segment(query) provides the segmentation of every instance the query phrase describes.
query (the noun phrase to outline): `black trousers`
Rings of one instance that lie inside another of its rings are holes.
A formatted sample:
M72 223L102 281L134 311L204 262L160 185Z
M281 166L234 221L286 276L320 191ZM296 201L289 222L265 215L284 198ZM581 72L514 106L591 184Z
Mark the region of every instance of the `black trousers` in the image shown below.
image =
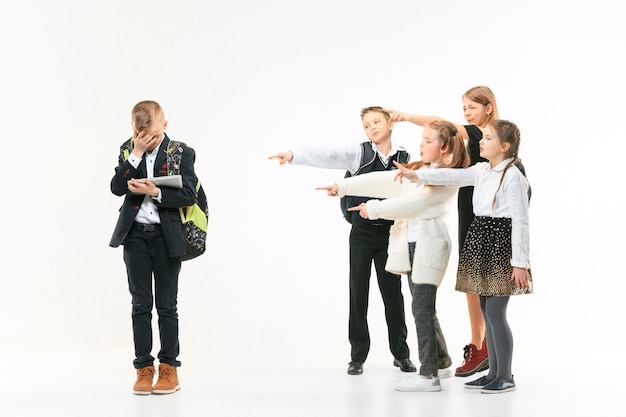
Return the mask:
M383 300L388 331L389 346L394 358L399 359L409 358L410 354L406 340L407 336L403 296L401 290L401 277L385 271L390 225L375 225L354 222L349 237L350 249L350 266L349 289L350 298L349 321L349 339L351 346L351 361L365 362L370 348L370 338L367 320L368 303L371 271L373 262L375 267L379 289Z
M178 278L181 267L181 257L169 258L167 247L159 226L155 225L155 231L142 231L135 227L130 231L124 243L124 259L127 271L129 289L132 299L132 322L135 354L134 365L137 369L152 365L155 359L152 355L153 342L152 321L152 315L153 305L156 305L160 342L160 350L157 356L161 362L174 366L181 366L177 358L179 354L179 333L177 308Z

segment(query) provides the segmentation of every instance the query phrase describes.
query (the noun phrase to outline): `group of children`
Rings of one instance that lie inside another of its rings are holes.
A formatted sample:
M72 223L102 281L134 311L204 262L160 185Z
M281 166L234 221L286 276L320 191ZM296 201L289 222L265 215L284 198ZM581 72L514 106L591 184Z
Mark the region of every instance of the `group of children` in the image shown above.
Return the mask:
M479 389L484 393L500 393L515 390L512 369L513 338L505 314L511 295L533 293L530 269L528 212L530 188L519 158L520 132L515 124L499 119L495 97L488 87L480 86L468 90L462 97L466 125L458 125L434 116L415 115L377 107L362 108L361 119L368 141L341 148L310 148L279 153L269 157L285 163L346 170L351 174L337 183L317 188L335 197L352 196L350 210L349 334L351 357L347 373L360 376L371 346L367 318L371 269L373 262L384 306L393 364L403 372L417 372L417 367L411 362L400 276L407 275L412 299L412 311L416 328L420 365L418 373L394 384L396 391L441 391L440 379L452 376L450 355L436 313L436 294L447 269L452 245L444 219L454 195L458 195L459 235L459 260L455 290L466 292L471 329L471 341L464 349L464 361L454 375L466 377L487 369L489 373L465 384L468 389ZM151 178L169 175L165 151L171 142L165 131L168 123L157 101L138 102L131 112L133 136L121 145L117 168L111 182L111 193L125 198L109 246L123 245L132 309L136 378L132 393L139 395L170 394L180 390L177 373L179 349L177 300L179 271L186 244L178 208L189 206L196 199L195 150L180 142L175 155L182 177L182 188L158 187ZM409 121L424 128L419 159L411 162L407 151L390 141L395 122ZM153 304L159 317L159 365L156 385L151 321Z
M401 289L401 274L408 277L417 336L420 365L418 374L396 383L394 389L401 391L441 391L440 379L452 376L449 368L452 363L436 313L436 293L446 271L451 251L451 243L444 217L454 196L458 194L459 236L459 260L455 290L466 293L471 329L471 341L464 349L464 361L454 374L465 377L488 369L487 374L464 384L467 389L480 389L482 393L501 393L516 390L512 372L513 337L506 318L506 311L510 295L533 293L529 259L529 226L528 215L530 188L519 158L520 133L515 123L499 119L495 97L489 87L479 86L467 91L462 98L466 125L458 125L434 116L415 115L377 107L363 108L361 117L368 142L376 156L367 174L360 174L364 149L361 144L335 149L308 148L270 155L282 164L287 163L348 170L352 175L333 184L317 188L335 197L358 196L350 209L353 213L350 237L350 299L349 338L351 345L351 361L347 372L352 375L362 374L370 343L366 315L372 260L375 267L384 304L394 365L406 373L418 370L410 361ZM401 148L391 143L391 133L395 122L409 121L424 128L419 159L409 163L397 162Z

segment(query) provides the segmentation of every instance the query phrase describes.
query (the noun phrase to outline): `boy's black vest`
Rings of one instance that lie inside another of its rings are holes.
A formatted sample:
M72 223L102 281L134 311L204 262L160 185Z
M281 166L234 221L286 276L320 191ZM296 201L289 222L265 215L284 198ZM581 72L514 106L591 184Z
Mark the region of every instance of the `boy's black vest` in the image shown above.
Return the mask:
M397 169L392 161L396 161L402 164L408 163L410 157L407 151L403 149L395 153L389 160L386 167L374 151L371 141L361 143L362 152L361 161L359 168L354 175L359 175L374 171L384 171ZM344 218L350 223L356 222L380 225L393 224L393 220L379 219L373 220L365 219L360 216L358 211L348 211L347 209L358 205L371 199L370 197L356 196L352 196L346 195L340 199L340 205ZM346 171L345 178L352 177L351 171Z

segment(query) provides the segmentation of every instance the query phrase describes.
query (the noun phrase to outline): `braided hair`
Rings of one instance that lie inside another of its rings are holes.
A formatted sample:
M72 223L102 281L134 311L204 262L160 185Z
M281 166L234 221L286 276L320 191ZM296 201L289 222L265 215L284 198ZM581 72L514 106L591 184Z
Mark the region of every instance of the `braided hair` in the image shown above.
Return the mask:
M506 120L497 119L492 121L488 124L493 130L495 134L501 143L509 143L510 146L507 152L506 158L512 158L512 160L508 163L504 169L497 189L492 202L492 209L495 209L496 197L497 193L501 187L506 171L512 166L517 164L519 160L519 156L518 155L521 137L518 127L513 123Z

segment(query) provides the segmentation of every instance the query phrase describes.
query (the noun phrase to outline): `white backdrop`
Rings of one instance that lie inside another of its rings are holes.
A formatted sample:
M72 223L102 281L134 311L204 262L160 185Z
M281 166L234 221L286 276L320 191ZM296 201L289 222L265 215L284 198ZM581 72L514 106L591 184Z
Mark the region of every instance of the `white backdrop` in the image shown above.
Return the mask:
M624 197L621 174L624 151L624 28L614 0L505 2L492 0L423 2L392 0L251 1L16 1L0 0L1 110L3 145L1 286L2 290L0 352L26 379L42 365L63 364L67 372L95 366L100 375L130 369L132 359L131 310L121 249L107 247L121 201L108 190L120 145L130 134L130 109L139 100L154 99L164 106L170 138L186 141L197 150L196 168L208 193L211 211L208 254L183 265L180 284L181 359L183 366L212 372L247 367L336 367L343 373L350 358L347 337L348 225L341 218L337 201L314 189L344 176L341 171L279 165L267 156L299 146L351 144L365 139L359 117L360 108L375 105L462 121L461 94L474 85L489 85L497 96L501 117L515 121L522 131L521 155L534 191L531 209L531 253L536 295L514 298L508 311L516 342L514 366L540 372L548 367L567 373L610 366L622 367L618 342L622 328ZM438 300L439 315L456 367L470 337L464 294L454 292L455 252ZM380 296L372 280L369 317L373 341L368 366L390 366L392 357L388 350ZM417 155L421 128L398 123L392 139ZM409 308L410 294L405 291L412 358L417 362L415 333ZM456 237L455 214L451 215L451 234Z

